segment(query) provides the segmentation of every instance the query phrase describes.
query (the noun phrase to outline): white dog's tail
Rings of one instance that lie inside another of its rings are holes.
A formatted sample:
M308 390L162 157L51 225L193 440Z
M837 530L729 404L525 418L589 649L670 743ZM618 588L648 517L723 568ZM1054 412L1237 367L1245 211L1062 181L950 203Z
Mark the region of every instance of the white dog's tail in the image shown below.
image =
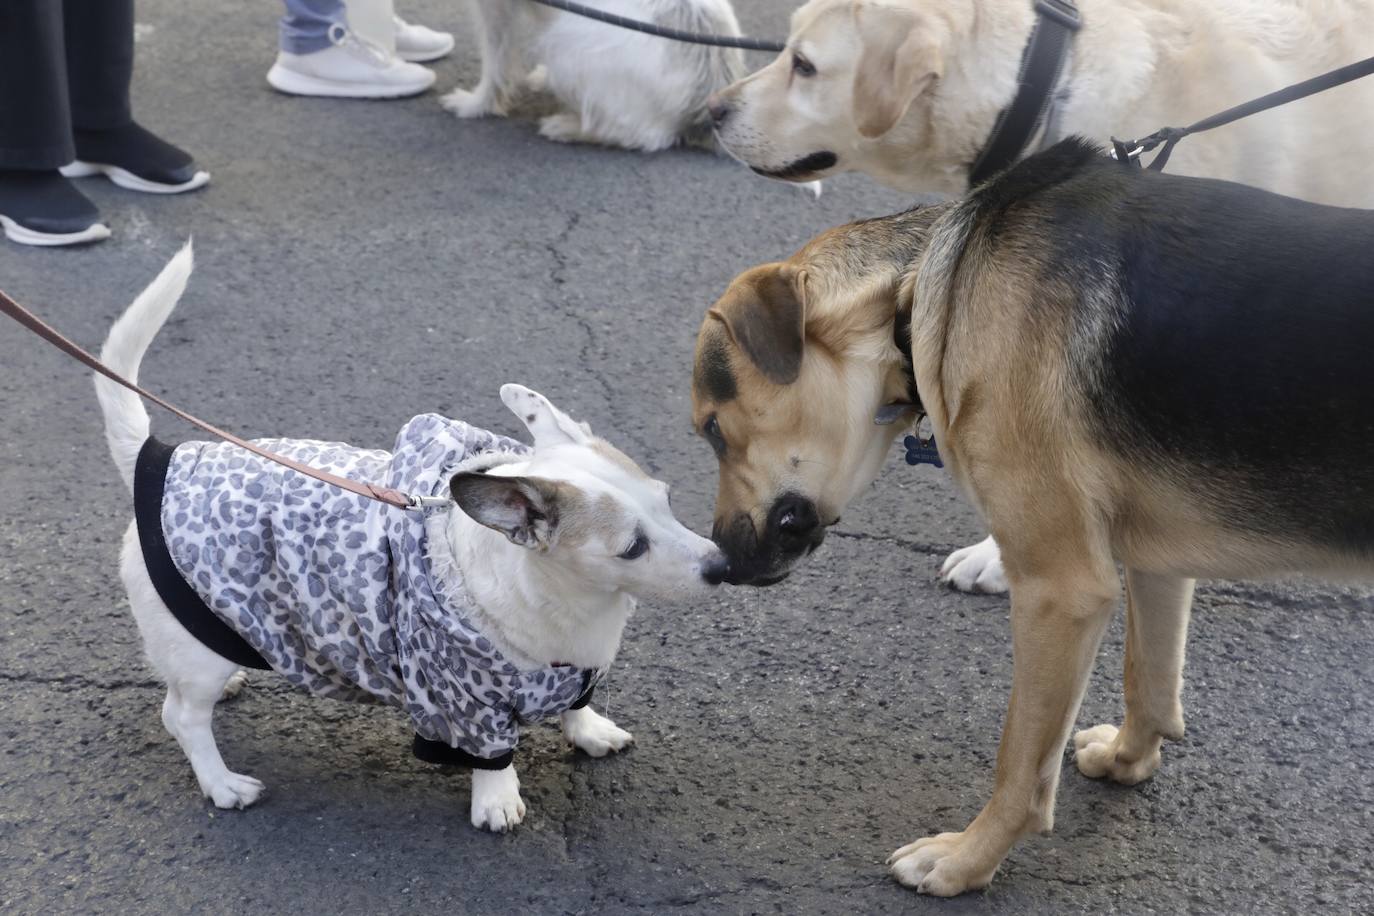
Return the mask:
M148 347L176 305L189 280L193 264L192 246L190 240L112 326L100 354L102 362L116 373L135 383L142 359ZM150 434L150 419L141 397L100 374L94 377L97 396L104 416L107 441L114 461L125 483L132 489L135 464L140 450Z

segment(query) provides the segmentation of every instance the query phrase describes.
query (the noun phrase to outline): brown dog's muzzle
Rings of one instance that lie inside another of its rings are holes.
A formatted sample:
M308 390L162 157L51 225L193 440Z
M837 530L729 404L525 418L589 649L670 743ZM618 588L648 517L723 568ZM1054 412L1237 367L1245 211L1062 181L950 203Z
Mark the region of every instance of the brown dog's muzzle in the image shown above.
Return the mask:
M737 585L767 586L782 581L790 572L796 562L819 547L824 540L825 532L814 502L800 494L788 493L779 497L769 510L761 536L748 513L739 513L727 520L716 519L711 536L729 559L725 582Z

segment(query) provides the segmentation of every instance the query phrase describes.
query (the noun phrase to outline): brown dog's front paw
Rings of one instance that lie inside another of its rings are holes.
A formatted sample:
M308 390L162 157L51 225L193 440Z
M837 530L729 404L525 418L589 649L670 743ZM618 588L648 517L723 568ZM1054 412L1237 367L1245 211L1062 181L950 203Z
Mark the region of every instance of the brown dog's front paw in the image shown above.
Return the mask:
M992 850L967 831L945 833L919 840L897 850L888 860L891 872L898 882L922 893L946 897L985 887L990 883L996 870L1005 854L1005 850Z
M1082 774L1094 779L1107 777L1123 785L1133 786L1153 776L1160 764L1161 758L1157 740L1152 741L1153 747L1133 752L1116 726L1103 724L1076 733L1074 737L1076 765Z

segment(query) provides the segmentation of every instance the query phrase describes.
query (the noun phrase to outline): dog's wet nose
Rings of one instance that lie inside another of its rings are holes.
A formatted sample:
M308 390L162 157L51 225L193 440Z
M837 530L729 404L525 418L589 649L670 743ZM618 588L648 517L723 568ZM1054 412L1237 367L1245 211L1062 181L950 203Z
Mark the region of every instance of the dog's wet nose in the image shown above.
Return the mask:
M729 562L724 553L717 552L705 560L701 566L701 574L704 581L713 586L721 584L729 574Z
M815 505L808 499L797 496L784 497L775 508L780 546L786 551L791 552L798 551L810 545L820 524Z
M707 105L707 109L710 116L715 127L720 127L729 115L730 109L720 96L713 94L708 98Z

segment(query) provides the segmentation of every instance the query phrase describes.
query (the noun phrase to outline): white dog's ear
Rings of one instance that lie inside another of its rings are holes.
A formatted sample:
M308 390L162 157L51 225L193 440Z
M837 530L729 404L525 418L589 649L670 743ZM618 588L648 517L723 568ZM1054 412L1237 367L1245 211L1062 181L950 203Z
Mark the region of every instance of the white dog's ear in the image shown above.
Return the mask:
M462 511L479 524L504 534L511 542L523 547L545 549L551 546L558 531L560 516L576 493L570 485L535 477L514 477L465 472L454 475L450 482L452 497Z
M537 447L564 444L585 444L594 438L588 425L573 420L557 408L544 395L517 384L504 384L499 392L505 405L523 421L532 436Z
M940 26L933 16L898 7L856 2L853 6L854 24L862 47L853 85L852 109L858 131L863 138L872 139L886 134L902 119L913 102L942 73L943 59Z

